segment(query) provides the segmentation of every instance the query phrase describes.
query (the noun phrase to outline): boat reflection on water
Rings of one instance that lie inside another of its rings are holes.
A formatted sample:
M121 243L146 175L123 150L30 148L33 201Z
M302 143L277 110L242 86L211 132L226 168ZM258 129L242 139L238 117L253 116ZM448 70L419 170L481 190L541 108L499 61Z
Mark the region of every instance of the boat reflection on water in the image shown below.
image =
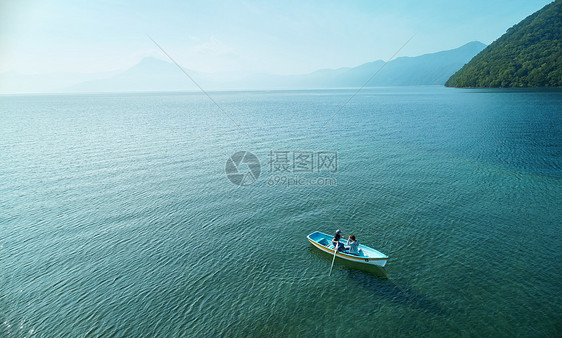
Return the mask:
M373 297L383 297L402 305L423 310L438 315L444 315L447 313L438 302L420 293L404 283L399 282L389 276L385 268L374 265L362 264L340 259L335 261L334 269L337 267L340 272L345 276L347 282L351 284L356 285L372 293ZM329 264L333 256L323 251L319 251L310 245L309 252L320 260L326 260ZM328 278L327 272L325 277Z

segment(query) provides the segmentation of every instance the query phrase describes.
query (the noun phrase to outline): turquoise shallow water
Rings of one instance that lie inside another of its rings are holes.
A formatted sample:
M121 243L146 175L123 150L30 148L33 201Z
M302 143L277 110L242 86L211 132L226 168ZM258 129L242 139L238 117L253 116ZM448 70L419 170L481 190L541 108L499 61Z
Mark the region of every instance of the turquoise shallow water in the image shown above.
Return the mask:
M562 333L562 249L561 220L562 91L460 90L436 87L374 88L362 91L322 129L322 125L353 94L353 90L212 93L217 102L246 132L242 131L201 93L0 96L0 336L210 336L214 335L329 336L415 335L558 336ZM385 270L362 271L339 261L328 279L331 258L310 246L304 237L315 230L334 232L336 227L391 256ZM313 173L270 172L270 151L312 152L317 160L320 152L337 152L337 172L315 168ZM234 186L225 175L226 160L237 151L251 151L261 162L261 173L254 185ZM270 183L294 177L309 181L326 177L333 184L286 186Z

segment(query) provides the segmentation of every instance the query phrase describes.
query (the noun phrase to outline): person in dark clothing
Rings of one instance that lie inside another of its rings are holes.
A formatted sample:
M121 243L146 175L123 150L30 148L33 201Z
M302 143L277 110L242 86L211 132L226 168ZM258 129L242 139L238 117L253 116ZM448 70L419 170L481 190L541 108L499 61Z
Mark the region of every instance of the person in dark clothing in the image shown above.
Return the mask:
M342 234L341 230L337 230L332 242L333 246L338 248L338 251L344 251L345 249L345 248L344 244L340 242L340 241Z

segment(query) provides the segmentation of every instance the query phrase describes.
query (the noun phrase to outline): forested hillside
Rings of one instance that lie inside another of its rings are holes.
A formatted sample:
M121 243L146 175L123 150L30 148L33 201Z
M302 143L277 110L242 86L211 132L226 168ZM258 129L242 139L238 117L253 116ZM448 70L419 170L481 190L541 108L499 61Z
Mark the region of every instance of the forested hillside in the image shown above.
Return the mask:
M526 18L511 28L502 36L477 55L468 63L452 76L448 80L445 85L452 87L555 87L562 86L562 0L557 0Z

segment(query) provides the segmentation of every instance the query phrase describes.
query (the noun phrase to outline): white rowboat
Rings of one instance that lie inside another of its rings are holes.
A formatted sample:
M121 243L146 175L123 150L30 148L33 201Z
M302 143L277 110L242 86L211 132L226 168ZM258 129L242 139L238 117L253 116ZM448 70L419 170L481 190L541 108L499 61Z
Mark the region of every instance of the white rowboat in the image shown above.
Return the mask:
M370 247L360 244L359 247L359 253L355 254L347 252L339 251L336 253L336 257L345 260L369 265L373 265L381 267L385 266L389 258L388 256ZM332 243L333 236L328 235L317 231L308 235L307 238L313 245L322 251L334 256L334 247ZM345 239L341 242L345 244Z

